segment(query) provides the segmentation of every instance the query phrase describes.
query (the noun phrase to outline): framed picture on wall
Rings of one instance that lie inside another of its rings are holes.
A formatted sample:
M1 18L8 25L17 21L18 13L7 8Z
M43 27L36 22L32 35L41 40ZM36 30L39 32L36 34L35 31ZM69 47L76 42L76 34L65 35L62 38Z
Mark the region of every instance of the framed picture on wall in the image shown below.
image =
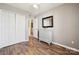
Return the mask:
M45 28L53 27L53 16L50 16L42 18L42 27Z

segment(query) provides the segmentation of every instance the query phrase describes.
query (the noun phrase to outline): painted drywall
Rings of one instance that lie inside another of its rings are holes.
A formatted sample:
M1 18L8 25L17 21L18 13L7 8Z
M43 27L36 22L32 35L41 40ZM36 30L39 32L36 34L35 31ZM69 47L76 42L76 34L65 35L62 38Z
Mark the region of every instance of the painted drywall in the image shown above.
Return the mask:
M39 23L38 22L39 28L38 26L39 30L44 29L43 27L42 29L42 18L48 16L53 15L54 25L54 27L53 28L49 28L45 29L45 30L49 29L53 31L54 33L54 39L52 39L53 41L58 43L64 45L74 48L79 49L79 4L71 3L73 4L64 4L53 9L45 13L41 14L37 17L35 18L37 18Z

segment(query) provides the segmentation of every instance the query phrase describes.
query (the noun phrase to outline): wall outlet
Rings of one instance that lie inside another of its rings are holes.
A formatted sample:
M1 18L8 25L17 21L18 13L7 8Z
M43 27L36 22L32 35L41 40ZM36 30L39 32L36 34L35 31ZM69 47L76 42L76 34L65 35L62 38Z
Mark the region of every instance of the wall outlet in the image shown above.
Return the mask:
M74 41L70 42L73 44L74 44Z

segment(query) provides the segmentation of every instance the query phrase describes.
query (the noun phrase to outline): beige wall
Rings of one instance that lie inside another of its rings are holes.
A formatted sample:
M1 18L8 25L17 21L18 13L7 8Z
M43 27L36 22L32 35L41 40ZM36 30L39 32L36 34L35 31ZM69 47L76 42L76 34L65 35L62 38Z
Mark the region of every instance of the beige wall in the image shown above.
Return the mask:
M79 4L65 4L55 9L54 14L54 29L55 29L54 34L55 40L54 38L55 42L59 42L58 43L66 45L74 48L78 48L79 50ZM72 41L74 41L74 44L72 44Z
M54 32L54 37L53 41L60 44L68 46L74 48L79 49L79 4L64 4L60 6L55 8L56 9L52 9L52 10L40 15L37 17L39 21L38 20L39 24L39 29L43 29L42 26L42 18L50 15L53 15L54 19L54 26L55 27L51 28Z

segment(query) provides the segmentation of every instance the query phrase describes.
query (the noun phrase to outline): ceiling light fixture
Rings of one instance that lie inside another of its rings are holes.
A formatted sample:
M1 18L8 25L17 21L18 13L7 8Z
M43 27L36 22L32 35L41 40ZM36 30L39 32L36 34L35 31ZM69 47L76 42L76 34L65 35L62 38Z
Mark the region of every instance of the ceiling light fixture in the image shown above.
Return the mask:
M32 6L36 9L40 9L39 8L37 4L35 4Z

